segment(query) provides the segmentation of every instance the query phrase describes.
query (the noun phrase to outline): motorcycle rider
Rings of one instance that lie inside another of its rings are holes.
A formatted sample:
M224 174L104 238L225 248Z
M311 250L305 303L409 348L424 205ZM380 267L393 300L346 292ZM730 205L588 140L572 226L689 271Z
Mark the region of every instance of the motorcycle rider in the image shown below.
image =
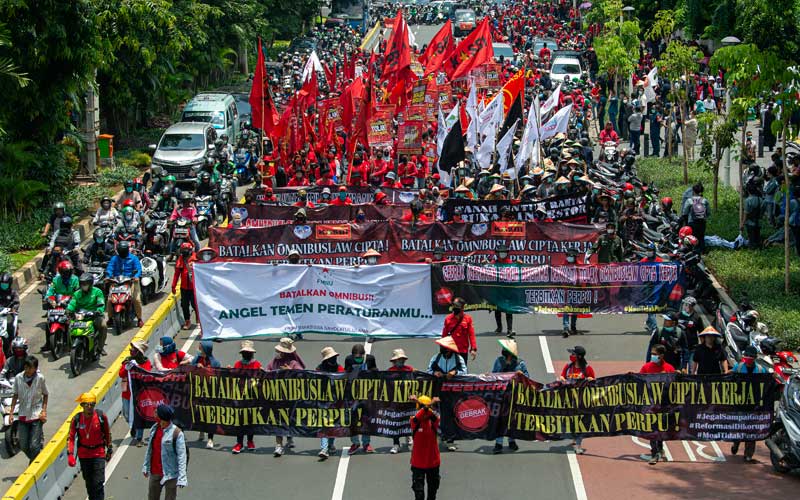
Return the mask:
M93 233L93 237L92 241L84 250L83 264L94 262L106 263L114 253L114 248L113 244L109 239L107 230L100 228L96 228Z
M57 202L53 204L53 210L45 226L42 231L41 236L46 239L51 230L55 233L58 232L62 218L69 215L66 211L65 203L61 202Z
M100 206L97 210L95 215L92 220L92 224L95 226L107 225L109 227L114 227L121 216L114 206L111 198L105 195L100 201Z
M58 247L64 251L68 252L73 265L77 269L81 269L79 257L80 243L80 235L78 231L72 229L72 217L65 216L61 219L58 231L54 232L49 245L48 250L44 258L39 272L43 274L50 264L53 250Z
M197 211L193 203L194 197L189 193L182 193L180 206L176 206L170 217L170 221L173 223L180 218L191 220L190 235L196 251L200 249L200 242L196 233ZM173 244L171 241L170 248L170 253L174 252Z
M145 232L142 244L143 254L152 257L155 261L157 265L158 275L159 278L158 285L164 280L164 255L166 251L166 243L161 234L157 233L158 223L154 221L149 221L145 226Z
M128 206L122 209L122 216L118 224L114 229L114 235L115 239L119 240L126 235L133 235L137 242L140 238L140 224L141 222L138 215L132 207Z
M199 182L194 193L196 197L203 196L211 196L214 202L212 205L212 221L216 221L216 214L222 212L223 208L219 206L218 191L217 184L213 184L211 174L202 170L198 176Z
M69 314L73 314L77 311L87 311L95 313L93 317L94 330L97 334L96 341L96 352L106 355L104 348L107 335L107 324L105 320L105 299L102 291L98 288L93 286L94 278L90 273L84 273L79 280L79 289L72 296L72 298L66 308Z
M138 283L142 272L140 259L130 253L130 244L126 241L121 241L117 246L117 255L113 256L109 262L106 269L106 278L110 279L120 276L128 277L132 279L131 286L131 298L137 319L137 327L143 327L141 300ZM112 309L110 302L110 293L106 305L106 309L109 315Z
M139 193L141 197L143 204L143 211L148 211L151 205L151 200L149 195L145 186L146 182L142 180L143 179L138 177L133 180L133 185L134 191Z
M9 318L7 326L7 340L6 345L14 339L16 331L16 323L15 319L18 313L20 302L18 293L13 287L13 278L11 274L6 272L0 275L0 309L9 308L14 318Z
M17 337L12 341L11 346L12 355L7 359L0 375L0 378L7 380L13 380L17 374L22 372L24 368L24 362L28 355L28 351L29 347L27 339L23 337Z
M124 182L124 191L117 201L117 206L122 206L126 200L131 200L136 211L142 211L144 208L144 203L140 193L134 189L134 180L129 179Z
M162 188L162 189L155 203L153 208L153 212L161 212L171 214L174 209L177 205L177 201L173 195L173 191L167 186Z

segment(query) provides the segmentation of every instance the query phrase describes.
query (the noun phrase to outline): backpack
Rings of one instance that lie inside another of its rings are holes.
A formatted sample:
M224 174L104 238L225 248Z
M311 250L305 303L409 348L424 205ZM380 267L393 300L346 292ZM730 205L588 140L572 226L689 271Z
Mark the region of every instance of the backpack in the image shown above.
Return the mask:
M173 430L173 439L172 443L173 451L177 456L177 449L176 444L178 436L183 432L181 428L176 424ZM187 467L190 459L190 450L186 444L186 440L184 440L184 447L186 454L186 459Z
M703 198L699 196L693 196L692 199L692 203L691 212L694 220L705 220L706 218L707 210Z
M106 416L102 410L96 409L95 412L98 416L99 421L101 425L101 429L109 429L110 433L110 425ZM77 425L80 418L82 412L78 412L72 417L71 427L77 429ZM80 446L80 433L77 433L78 437L78 446ZM105 442L103 444L99 446L105 446ZM91 448L98 448L96 447L88 447Z

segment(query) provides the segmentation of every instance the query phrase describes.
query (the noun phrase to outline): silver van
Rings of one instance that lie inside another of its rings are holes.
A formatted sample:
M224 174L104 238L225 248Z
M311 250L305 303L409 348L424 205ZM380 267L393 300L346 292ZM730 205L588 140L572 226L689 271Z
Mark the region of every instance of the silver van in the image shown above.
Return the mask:
M199 171L205 163L210 151L214 149L214 143L218 136L217 131L210 123L193 123L181 122L171 126L165 131L157 145L151 145L150 148L153 152L151 167L153 176L174 175L178 181L194 179Z
M210 123L219 135L227 134L229 144L236 144L240 131L240 117L236 105L235 99L230 93L216 92L205 92L197 95L188 102L182 113L180 122L195 122Z

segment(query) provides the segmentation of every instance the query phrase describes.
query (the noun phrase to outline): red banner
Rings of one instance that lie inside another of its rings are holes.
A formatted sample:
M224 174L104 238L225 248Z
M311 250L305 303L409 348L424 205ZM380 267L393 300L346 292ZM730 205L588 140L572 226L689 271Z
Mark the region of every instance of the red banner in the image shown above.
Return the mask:
M393 130L392 115L390 111L384 109L380 110L376 110L369 122L368 139L370 147L379 147L383 148L392 146L393 142Z
M422 121L411 121L407 120L398 127L398 135L397 153L408 155L419 155L423 153L422 144L422 135L425 129L424 125Z
M357 204L359 205L335 206L330 205L306 209L306 216L308 221L316 223L337 224L354 222L359 213L364 213L364 221L386 221L392 219L401 219L407 209L402 206L390 205ZM231 218L235 213L240 215L243 227L269 227L279 225L292 224L294 220L294 215L298 211L298 207L275 205L254 205L234 204L231 208Z
M252 196L256 202L267 203L271 203L275 205L292 205L299 201L297 194L301 189L306 191L308 200L313 203L318 203L321 193L324 188L316 186L312 187L294 187L276 188L273 190L276 202L266 202L264 190L252 188L248 190L246 194ZM413 200L417 193L416 189L403 189L381 188L380 190L387 195L386 197L387 203L397 205L408 205ZM348 186L347 191L347 196L351 199L354 204L363 204L372 203L376 192L376 188L370 187L358 187Z
M554 223L521 222L463 223L452 224L434 223L413 226L409 223L390 221L386 222L367 222L359 224L323 224L285 225L256 228L211 228L208 246L216 250L220 259L231 261L274 262L285 261L290 251L296 249L302 256L302 262L336 265L352 265L360 263L360 256L371 247L381 253L380 263L408 263L421 262L431 257L436 246L444 247L446 260L479 263L494 259L494 249L503 243L509 246L511 258L520 263L564 265L567 251L575 247L582 255L601 232L594 226Z

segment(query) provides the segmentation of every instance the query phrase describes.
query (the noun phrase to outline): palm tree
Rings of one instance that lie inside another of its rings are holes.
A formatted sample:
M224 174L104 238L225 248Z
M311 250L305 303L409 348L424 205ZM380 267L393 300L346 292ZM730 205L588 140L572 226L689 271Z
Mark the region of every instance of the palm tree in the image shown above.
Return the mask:
M5 57L0 57L0 78L8 78L13 80L17 86L21 88L26 86L30 82L25 73L17 72L18 68L14 62L9 58ZM0 48L10 46L11 44L9 33L4 22L0 22ZM0 137L5 136L5 130L0 122Z

